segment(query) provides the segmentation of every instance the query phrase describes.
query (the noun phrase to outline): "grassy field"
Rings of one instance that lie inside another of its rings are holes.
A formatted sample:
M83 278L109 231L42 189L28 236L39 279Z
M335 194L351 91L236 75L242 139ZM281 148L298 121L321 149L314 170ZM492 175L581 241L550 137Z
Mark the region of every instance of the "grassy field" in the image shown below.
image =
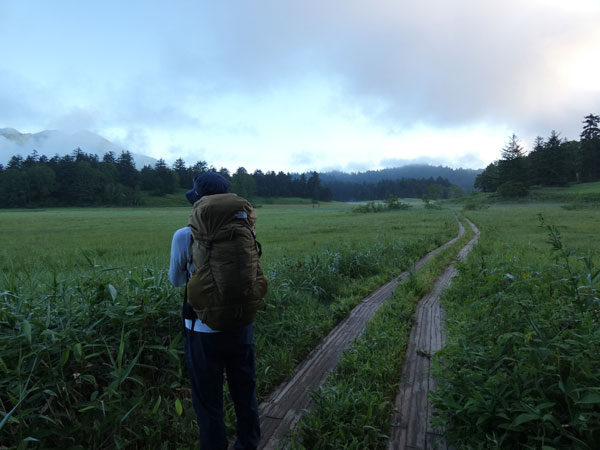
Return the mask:
M448 312L449 343L436 358L440 389L433 399L437 408L436 423L447 428L447 441L462 449L600 449L600 302L597 287L600 277L600 236L596 231L600 218L600 210L588 207L572 209L551 202L490 205L486 209L464 211L481 229L482 237L466 263L460 265L460 274L443 300ZM345 352L341 362L325 385L312 395L316 406L301 419L294 435L293 448L338 449L386 448L390 411L411 325L414 306L455 252L469 237L465 236L462 242L440 255L424 269L399 286L391 300L368 325L364 335Z
M484 193L473 191L470 195L463 197L446 201L447 204L461 203L466 205L468 209L473 210L487 207L491 204L497 204L502 203L508 205L533 205L542 204L558 206L568 210L587 208L597 209L600 204L600 182L588 183L575 184L565 187L552 187L532 186L529 192L526 196L515 199L504 199L494 193Z
M264 204L258 211L257 235L265 250L263 264L271 286L255 325L259 397L265 397L362 297L433 248L457 234L453 210L472 219L482 231L481 239L443 300L448 312L449 342L438 358L437 422L448 427L448 439L462 449L497 448L591 449L600 448L600 344L598 291L600 251L600 211L594 204L600 185L576 185L564 191L543 190L545 202L490 203L478 195L475 207L456 202L441 210L425 210L417 203L407 211L355 214L350 205L335 204L307 205ZM3 369L0 387L0 448L83 448L194 448L197 434L181 357L180 309L181 291L169 285L166 274L172 232L186 223L190 208L167 208L0 211L0 364ZM341 367L317 398L319 408L301 424L298 444L319 435L319 448L339 448L347 435L349 446L385 446L386 417L414 304L453 255L450 249L399 288L391 304L381 311L360 341L345 355ZM227 419L230 426L233 420L230 408Z
M16 211L0 211L2 265L0 275L0 365L3 370L0 382L0 446L11 448L127 448L193 448L197 434L181 357L180 289L173 288L165 277L172 231L186 224L190 208L138 209L107 208ZM348 205L309 206L267 205L259 209L258 234L265 251L263 263L271 285L255 326L259 397L266 396L364 295L413 263L416 259L456 234L457 226L451 210L416 210L354 215ZM233 421L229 409L228 424Z
M466 213L481 229L481 239L460 272L444 301L448 314L449 341L438 357L437 375L440 381L440 392L434 397L437 410L437 423L447 427L449 441L462 449L534 448L553 449L600 449L600 303L598 291L600 252L600 235L597 231L600 215L598 208L569 209L547 203L505 204Z
M3 273L11 271L32 271L41 276L46 272L70 274L79 270L87 270L88 258L102 267L148 267L159 269L168 264L171 237L175 230L187 224L190 208L103 208L28 210L0 210L0 227L3 232L0 238L0 268ZM310 205L266 205L258 209L257 235L264 248L263 263L267 265L283 257L295 257L344 243L351 245L369 244L381 239L408 237L412 239L429 236L440 227L450 236L455 228L454 218L446 212L439 214L421 209L393 214L351 214L349 205L332 203L314 207Z
M560 187L540 187L532 189L529 195L529 200L540 201L548 201L572 203L594 203L597 205L600 201L600 182L593 183L574 184L566 188Z

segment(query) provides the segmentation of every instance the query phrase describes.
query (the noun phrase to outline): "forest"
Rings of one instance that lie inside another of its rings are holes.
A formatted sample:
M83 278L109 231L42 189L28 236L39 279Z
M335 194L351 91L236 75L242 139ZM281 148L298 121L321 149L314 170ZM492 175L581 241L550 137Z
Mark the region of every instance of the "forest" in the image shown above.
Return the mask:
M488 165L484 171L478 175L475 181L475 187L485 192L496 192L503 197L518 197L526 194L531 186L565 186L571 182L591 182L600 180L600 115L589 114L584 118L580 141L561 139L560 134L553 130L547 139L538 136L535 140L532 151L526 155L516 135L512 135L502 151L502 158Z
M251 174L242 166L232 173L226 168L217 169L203 160L189 166L179 157L171 168L161 159L152 167L148 165L139 170L135 166L132 154L124 150L118 156L113 152L107 152L102 158L78 148L68 155L49 158L34 151L25 158L19 155L13 156L5 167L0 164L0 207L85 206L103 205L136 206L143 205L145 195L163 196L191 186L194 176L207 171L216 171L231 181L231 191L248 198L296 197L320 201L350 201L383 200L390 197L443 199L460 196L474 188L487 192L496 192L503 197L519 197L527 194L531 186L564 186L572 182L600 181L600 115L589 114L585 116L579 141L562 139L559 132L552 131L548 138L536 137L532 151L527 154L514 133L501 152L501 159L490 164L482 171L429 166L411 166L358 173L328 172L290 173L256 170Z
M420 198L425 195L432 199L453 197L463 193L462 189L442 177L383 179L374 172L365 177L360 174L349 174L341 180L331 177L325 183L317 172L299 174L256 170L251 174L243 167L239 167L234 174L225 168L217 169L203 160L189 166L179 157L171 168L161 159L152 167L148 165L137 171L131 152L123 151L118 156L113 152L108 152L102 158L78 148L68 155L49 158L34 151L24 159L19 155L13 156L5 167L0 164L0 207L91 206L105 205L126 206L140 206L144 204L144 196L162 196L190 188L196 175L209 171L218 172L231 182L231 191L250 199L280 197L293 197L309 199L314 202L335 200L340 201L383 200L391 196Z
M442 178L447 180L451 183L458 186L466 193L470 193L474 188L474 181L477 175L483 171L483 169L452 168L443 166L435 166L427 164L409 164L399 167L388 168L377 170L368 170L364 172L356 172L350 173L339 171L332 171L320 173L320 178L323 184L327 186L333 186L339 182L353 184L358 183L374 184L384 180L417 179ZM337 190L332 188L335 197Z

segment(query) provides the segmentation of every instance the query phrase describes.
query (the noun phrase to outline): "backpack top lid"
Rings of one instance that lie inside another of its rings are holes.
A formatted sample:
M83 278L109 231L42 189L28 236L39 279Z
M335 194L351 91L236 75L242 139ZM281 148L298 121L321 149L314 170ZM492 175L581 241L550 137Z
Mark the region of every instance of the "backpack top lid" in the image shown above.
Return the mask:
M193 204L203 197L209 195L228 193L230 184L225 178L219 174L214 172L207 172L194 177L194 185L192 189L186 192L186 197L191 204Z
M207 195L195 202L189 220L189 224L195 239L213 239L219 231L224 230L226 226L234 223L248 227L253 228L256 221L256 215L250 203L244 198L232 193Z

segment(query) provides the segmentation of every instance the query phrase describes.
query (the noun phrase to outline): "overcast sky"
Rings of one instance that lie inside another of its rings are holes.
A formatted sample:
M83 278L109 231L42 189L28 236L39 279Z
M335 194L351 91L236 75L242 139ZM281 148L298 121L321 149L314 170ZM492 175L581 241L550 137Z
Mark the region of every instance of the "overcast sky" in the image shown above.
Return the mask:
M395 166L414 161L480 169L496 158L514 131L528 150L536 135L548 136L553 129L570 139L578 139L584 115L600 112L600 0L342 0L120 1L0 0L0 126L32 133L52 128L72 132L86 128L130 150L172 162L179 156L190 164L202 159L218 167L293 171L337 169L351 171Z

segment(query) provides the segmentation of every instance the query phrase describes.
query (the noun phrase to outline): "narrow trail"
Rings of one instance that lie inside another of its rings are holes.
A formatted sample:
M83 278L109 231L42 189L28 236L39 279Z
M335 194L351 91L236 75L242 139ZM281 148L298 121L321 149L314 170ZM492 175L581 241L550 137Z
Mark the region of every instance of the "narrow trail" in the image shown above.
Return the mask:
M412 328L398 393L394 407L391 434L388 444L388 450L416 450L435 449L444 450L448 448L443 440L443 430L431 427L432 408L428 400L428 393L436 389L435 381L431 373L432 365L431 357L443 347L445 341L444 318L440 300L441 293L450 286L452 278L458 273L453 262L436 281L432 290L419 301L415 315L415 323ZM475 233L474 237L459 253L457 259L463 262L479 237L479 231L473 223L466 219Z
M329 374L336 366L344 350L362 333L367 322L382 304L389 299L398 283L407 278L410 272L406 271L391 281L381 287L362 300L350 313L348 317L341 321L319 345L313 349L306 359L297 367L290 380L280 385L259 407L261 430L261 443L259 448L268 450L282 448L287 434L296 424L305 410L309 409L311 404L310 392L323 384ZM457 236L426 255L414 265L418 271L429 259L454 243L464 234L464 228L461 222L457 219L459 226L459 232Z

